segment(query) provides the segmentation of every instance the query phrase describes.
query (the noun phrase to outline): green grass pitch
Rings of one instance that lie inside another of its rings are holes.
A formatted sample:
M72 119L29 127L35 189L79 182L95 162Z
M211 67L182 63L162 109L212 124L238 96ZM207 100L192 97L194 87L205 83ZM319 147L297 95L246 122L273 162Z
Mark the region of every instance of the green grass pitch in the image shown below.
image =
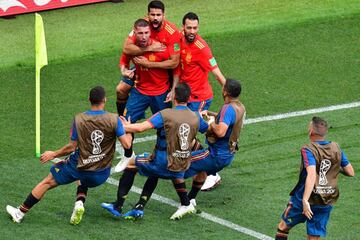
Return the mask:
M345 103L360 101L359 37L360 33L360 2L355 0L307 1L300 0L196 1L166 0L166 17L180 26L182 16L188 11L194 11L200 15L200 33L208 42L223 73L227 76L240 79L243 86L242 100L247 108L247 117L251 118ZM50 165L41 165L34 156L35 148L34 16L28 13L11 20L0 19L0 94L2 101L0 124L1 128L0 153L0 219L1 239L244 239L254 238L193 215L176 222L168 220L176 208L151 200L147 206L144 219L138 222L120 221L111 217L99 207L101 202L114 200L116 193L116 187L107 183L89 191L84 218L79 226L74 227L68 224L74 202L76 189L74 185L67 185L48 192L43 200L30 211L20 226L9 221L5 208L6 204L16 205L21 203L37 182L47 175ZM87 95L91 87L100 84L104 85L108 93L107 111L115 111L115 87L119 79L118 60L123 40L130 30L133 22L145 14L147 1L126 0L124 4L103 3L40 13L44 20L48 52L49 65L42 70L41 95L42 106L41 111L42 150L59 148L67 142L72 119L75 114L88 108ZM308 141L306 127L311 115L274 121L246 125L241 136L241 146L232 165L221 172L223 183L215 191L198 194L198 209L269 236L274 236L279 218L288 200L288 194L297 181L300 159L299 148ZM341 196L332 213L328 227L328 239L358 239L360 234L359 202L360 182L358 177L348 178L340 176L340 188ZM317 114L328 119L331 126L329 139L339 142L357 172L360 167L360 149L359 145L360 125L360 107ZM155 193L177 201L177 196L169 181L160 181ZM217 111L222 101L218 84L210 77L216 95L211 110ZM305 226L301 225L292 230L290 239L304 239L306 235ZM151 151L153 141L135 145L136 152ZM124 209L128 210L137 200L138 195L131 192ZM138 176L134 186L141 187L146 178ZM113 178L118 179L120 175L116 173ZM188 189L192 183L187 182Z

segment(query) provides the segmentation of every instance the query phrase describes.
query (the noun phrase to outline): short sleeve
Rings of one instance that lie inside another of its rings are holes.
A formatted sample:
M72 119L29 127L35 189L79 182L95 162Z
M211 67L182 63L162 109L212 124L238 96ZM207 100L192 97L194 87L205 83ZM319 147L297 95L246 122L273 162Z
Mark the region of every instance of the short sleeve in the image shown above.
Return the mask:
M305 167L316 165L316 161L314 156L310 150L305 148L302 148L301 151L301 153L303 161L304 167L307 168Z
M343 151L341 151L341 167L345 167L350 163L347 158L347 157Z
M220 112L219 123L222 122L224 123L228 126L235 123L236 115L234 110L232 106L228 104L227 104L223 106Z
M163 127L164 125L162 116L159 111L158 113L155 114L148 119L146 120L154 127L152 128L158 129Z
M72 141L77 141L78 139L78 135L75 122L75 120L74 118L71 129L70 130L70 137Z
M201 50L201 54L200 63L201 67L208 71L211 71L217 68L218 66L216 60L212 54L212 53L209 47L207 46Z
M179 31L177 29L170 37L168 43L168 47L170 55L173 55L180 54L180 43L181 35Z
M120 118L118 118L117 121L116 136L119 137L124 135L125 133L125 132L122 122L121 123Z

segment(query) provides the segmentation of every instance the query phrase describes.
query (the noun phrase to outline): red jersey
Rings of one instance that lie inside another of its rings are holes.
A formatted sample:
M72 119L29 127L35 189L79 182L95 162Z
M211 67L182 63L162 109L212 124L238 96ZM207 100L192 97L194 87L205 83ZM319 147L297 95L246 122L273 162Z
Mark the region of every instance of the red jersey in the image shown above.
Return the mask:
M164 69L156 68L146 68L139 65L135 64L136 70L135 84L135 88L141 93L145 95L151 96L155 96L160 95L164 93L169 89L170 85L169 78L169 74L168 70ZM170 51L168 48L162 52L148 52L142 55L144 57L153 62L160 62L169 59L170 55ZM130 62L133 56L122 54L119 65L124 65L129 69ZM149 44L153 43L151 39Z
M180 52L180 44L181 34L174 24L166 20L164 20L160 29L157 31L151 29L151 39L153 39L167 46L167 47L170 51L170 55L179 54ZM128 38L129 39L134 43L136 42L136 38L132 31L129 35Z
M192 43L187 43L184 35L182 37L180 46L181 50L181 69L180 82L185 82L190 85L191 90L191 94L189 102L198 101L202 101L207 100L213 97L213 92L210 84L208 80L208 73L218 67L215 58L214 58L210 49L206 42L198 35Z

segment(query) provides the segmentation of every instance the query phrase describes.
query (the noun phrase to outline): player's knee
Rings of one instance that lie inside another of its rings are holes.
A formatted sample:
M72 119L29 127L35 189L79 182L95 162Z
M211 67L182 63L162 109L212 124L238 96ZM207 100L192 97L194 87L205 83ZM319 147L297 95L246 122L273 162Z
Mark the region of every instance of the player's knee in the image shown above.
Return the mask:
M56 187L58 185L54 178L52 174L51 173L40 183L43 185L47 188L50 189Z

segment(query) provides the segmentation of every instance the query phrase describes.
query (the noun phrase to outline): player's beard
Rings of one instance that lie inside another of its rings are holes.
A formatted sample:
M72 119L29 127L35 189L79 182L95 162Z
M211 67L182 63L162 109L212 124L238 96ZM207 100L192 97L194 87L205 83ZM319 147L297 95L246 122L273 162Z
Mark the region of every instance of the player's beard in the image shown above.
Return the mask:
M162 21L153 20L151 23L152 29L155 30L159 30L160 29L162 25ZM156 26L154 26L155 23Z
M187 41L190 43L194 42L195 38L196 38L196 34L186 34L185 36Z

